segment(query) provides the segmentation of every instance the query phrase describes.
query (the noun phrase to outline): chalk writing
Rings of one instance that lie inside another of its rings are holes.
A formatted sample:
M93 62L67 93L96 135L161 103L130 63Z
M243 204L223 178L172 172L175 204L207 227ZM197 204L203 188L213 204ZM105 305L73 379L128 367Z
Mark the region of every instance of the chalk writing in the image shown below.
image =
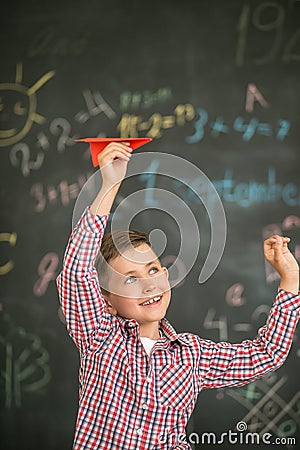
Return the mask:
M263 183L259 183L253 180L246 182L236 182L233 178L233 169L227 169L223 180L217 181L212 181L219 195L225 201L231 203L235 203L243 207L248 207L254 204L265 203L274 203L280 201L289 206L300 206L300 191L299 186L292 182L284 184L277 183L276 178L276 168L269 168L268 171L267 182Z
M238 333L247 333L254 329L254 324L263 323L266 321L270 311L270 305L265 304L261 304L254 309L250 316L250 320L247 322L231 323L229 329L229 318L225 314L218 316L218 311L213 308L209 308L204 319L203 327L207 330L218 330L218 336L213 338L222 341L227 341L229 337L229 330L230 329ZM229 287L226 291L225 296L225 300L228 305L233 308L239 308L247 304L247 299L244 293L244 288L243 284L238 282Z
M45 56L49 55L58 56L77 56L81 55L84 51L88 43L89 37L90 36L88 32L82 32L77 36L71 36L68 31L68 36L59 36L54 28L50 27L46 27L39 31L29 46L27 53L29 57Z
M110 119L116 118L116 113L108 103L104 99L99 91L92 93L88 88L82 92L87 109L88 110L80 110L75 116L76 121L82 124L86 122L91 118L103 113Z
M244 290L244 286L240 283L235 283L227 289L225 297L226 301L229 306L233 306L235 307L244 305L246 303L246 299L242 296Z
M234 399L249 411L241 420L247 423L249 432L257 432L261 435L270 431L274 432L278 436L292 436L296 433L298 424L300 426L300 391L296 392L294 396L287 403L278 392L289 379L285 376L279 378L275 372L271 376L267 376L262 379L249 384L246 388L232 389L226 389L226 394Z
M206 316L204 320L203 327L208 330L218 330L218 335L216 339L220 341L228 341L228 319L226 315L221 315L217 320L217 311L213 308L209 308L207 312ZM238 333L247 333L253 329L253 324L249 322L242 322L236 323L231 326L232 330ZM269 305L262 305L255 309L251 316L251 322L258 318L261 314L265 314L267 316L270 309Z
M51 185L44 186L42 183L37 183L33 184L30 190L30 194L32 198L36 201L36 203L33 209L36 212L40 213L44 211L47 205L54 205L60 202L64 207L68 206L71 202L77 198L79 194L81 189L84 185L92 173L89 172L85 175L81 174L77 176L77 181L71 183L65 180L60 181L57 186Z
M216 317L216 310L213 308L209 308L205 317L203 325L204 329L217 329L219 333L218 340L223 341L227 341L228 339L228 330L227 317L224 315L220 316L218 320Z
M12 247L16 246L17 238L17 233L14 232L10 233L6 233L2 232L1 234L0 232L0 242L3 243L7 243ZM13 260L9 260L3 264L0 265L0 275L5 275L11 271L13 269L14 265L14 261Z
M266 122L260 122L258 118L254 117L250 119L246 119L240 116L236 117L231 124L226 124L223 116L218 116L211 121L209 121L209 116L207 112L204 108L195 108L199 118L194 122L195 133L185 138L186 142L190 144L194 144L199 142L204 138L206 133L209 132L212 138L219 138L221 134L228 134L233 131L241 134L243 141L248 142L256 135L261 135L267 137L275 137L277 140L282 141L286 138L290 131L291 127L291 123L287 120L283 119L279 119L276 125Z
M49 125L49 129L39 131L36 135L36 140L30 149L27 143L19 142L12 147L9 155L12 166L20 169L23 176L28 177L32 171L37 171L41 168L45 161L45 154L51 149L56 148L57 153L63 153L67 148L76 144L75 140L81 136L72 133L72 125L66 118L58 117L52 120ZM78 123L83 124L93 117L103 113L110 119L115 118L116 114L107 102L103 98L99 91L93 93L88 89L82 92L84 98L87 110L82 110L75 114L74 119ZM1 132L4 135L3 129L0 133L0 146L1 144ZM99 133L99 137L103 137L103 133ZM1 111L1 96L0 98L0 113ZM54 142L52 137L57 138ZM19 135L20 139L24 135ZM1 93L1 84L0 86L0 95ZM13 143L16 141L12 141L8 143Z
M43 346L41 339L34 334L26 332L24 328L11 325L9 332L4 336L0 335L0 343L1 349L4 355L0 373L1 387L4 393L5 401L5 407L10 408L14 406L18 407L22 407L22 398L25 393L36 393L41 392L47 385L51 378L51 374L49 364L49 356L48 352Z
M33 290L34 294L38 297L42 296L46 293L48 286L50 282L56 279L57 273L56 271L59 263L59 258L57 254L50 252L45 255L41 260L38 267L38 271L39 279L34 283Z
M10 160L13 166L18 168L19 167L24 177L28 177L33 170L39 170L43 165L45 157L45 153L49 150L52 145L51 140L45 133L44 131L40 131L36 137L35 147L39 150L31 149L25 142L20 142L14 145L10 151ZM57 152L61 153L65 151L66 147L73 146L78 136L76 135L70 136L71 132L71 125L65 118L55 118L50 122L49 130L52 135L58 137L56 144L55 142Z
M48 81L55 75L55 71L50 71L43 75L33 86L29 87L22 84L23 72L22 62L17 64L15 83L0 83L0 108L1 118L0 141L0 148L17 143L28 134L34 122L40 124L45 123L45 118L37 113L37 99L36 92Z
M183 126L188 122L192 121L195 115L195 111L193 105L189 104L179 104L174 108L173 114L167 115L163 115L159 113L154 113L145 121L142 116L127 113L123 114L120 121L117 126L121 138L122 137L138 137L140 132L144 132L147 137L156 138L160 138L162 135L162 130L172 128L176 126Z
M27 178L32 170L39 170L43 164L45 155L42 151L39 151L34 159L32 158L29 147L26 143L21 142L14 145L10 152L10 161L14 167L20 167L22 175Z
M271 63L276 59L285 63L293 61L300 61L300 53L296 53L296 47L300 40L300 28L290 31L290 22L286 10L287 8L276 2L272 1L260 2L251 12L251 6L247 3L243 4L242 10L237 25L237 30L238 34L236 52L236 63L237 67L242 67L248 61L256 65L263 65ZM271 43L270 47L266 49L261 45L257 45L257 56L250 58L247 51L249 41L261 38L261 33L271 33L272 40L266 40ZM288 8L289 15L296 14L293 9L297 8L295 2L285 2L292 6ZM284 33L287 29L290 33ZM288 36L285 42L284 36Z
M211 180L222 201L237 205L246 208L258 204L272 204L280 202L288 206L296 207L300 205L300 186L292 182L284 183L284 184L277 182L276 175L276 168L270 167L267 172L267 178L265 182L258 182L254 180L246 181L241 182L235 179L233 169L229 168L225 170L224 177L219 180ZM207 197L209 204L215 202L215 194L207 185L203 183L201 179L194 179L184 178L184 184L176 180L173 181L174 187L176 191L187 204L201 204L201 199L193 193L189 187L197 187L201 192L201 197Z
M225 299L228 305L232 307L240 307L246 304L247 300L242 295L244 291L244 286L240 283L235 283L227 289ZM270 306L266 305L259 305L254 311L251 316L251 322L255 322L260 321L261 323L264 319L261 319L261 315L265 315L265 319L266 320L268 316L270 310ZM253 327L252 323L246 322L239 322L241 323L236 323L232 325L232 329L237 332L249 332Z
M149 207L154 207L159 205L159 200L154 198L153 194L156 183L157 173L159 166L159 160L153 159L152 161L145 171L145 172L140 175L139 174L139 178L142 182L146 181L145 198L145 205Z
M50 131L54 136L58 136L57 146L57 150L58 152L62 152L65 150L66 146L71 146L75 144L74 140L78 138L78 136L76 135L70 136L71 130L71 126L69 122L64 118L55 118L50 124L50 128L49 126ZM41 142L39 139L39 144L41 144Z
M124 113L117 127L120 137L139 137L141 133L152 138L162 138L163 130L172 128L176 126L183 126L190 122L195 118L194 125L195 130L193 134L185 138L186 142L190 144L194 144L200 142L208 132L212 138L218 138L223 134L228 134L232 132L241 134L243 141L248 142L252 140L255 135L261 135L267 137L274 137L279 141L283 141L288 135L291 129L291 124L288 120L281 118L274 124L267 122L261 122L258 118L254 117L247 119L241 116L237 116L232 122L227 123L222 115L210 119L207 111L202 107L195 108L192 104L178 104L171 115L163 115L157 112L151 115L148 120L144 120L142 115ZM253 83L249 83L247 90L246 101L245 107L247 112L253 112L254 108L254 102L259 102L263 108L267 108L269 105L260 92Z
M249 83L247 88L246 101L245 110L251 114L254 110L254 103L257 102L264 108L268 108L269 106L268 102L265 99L261 93L257 88L255 84L251 83Z
M140 108L148 108L154 104L160 102L168 100L172 98L172 93L170 87L163 87L154 92L148 91L138 92L134 92L126 91L121 93L120 98L120 108L122 111L127 110L134 110Z

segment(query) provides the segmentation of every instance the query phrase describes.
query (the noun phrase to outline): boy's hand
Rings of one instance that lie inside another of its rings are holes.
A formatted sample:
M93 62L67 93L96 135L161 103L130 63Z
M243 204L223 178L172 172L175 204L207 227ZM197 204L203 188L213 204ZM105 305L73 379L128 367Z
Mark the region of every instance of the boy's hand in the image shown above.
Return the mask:
M100 190L90 207L91 214L105 215L109 214L120 185L125 176L128 162L130 159L132 150L129 146L129 143L123 142L110 142L98 156L98 161L102 177L102 185Z
M295 258L288 248L288 243L290 242L290 238L277 235L275 235L265 240L264 245L264 254L266 259L278 273L281 279L281 287L292 292L298 293L299 285L299 266ZM287 286L288 288L284 287Z
M120 184L123 180L125 176L128 163L130 159L132 150L129 146L131 144L124 142L112 142L106 146L103 151L99 153L98 157L98 161L102 176L103 180L103 185L107 187Z

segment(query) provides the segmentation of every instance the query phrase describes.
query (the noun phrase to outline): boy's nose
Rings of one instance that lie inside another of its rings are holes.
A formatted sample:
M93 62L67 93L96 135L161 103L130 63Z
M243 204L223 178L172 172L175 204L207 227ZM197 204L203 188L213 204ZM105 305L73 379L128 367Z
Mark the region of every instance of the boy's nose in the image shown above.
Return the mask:
M143 289L143 293L148 294L152 292L156 289L156 285L154 284L152 280L150 281L152 282L145 282Z

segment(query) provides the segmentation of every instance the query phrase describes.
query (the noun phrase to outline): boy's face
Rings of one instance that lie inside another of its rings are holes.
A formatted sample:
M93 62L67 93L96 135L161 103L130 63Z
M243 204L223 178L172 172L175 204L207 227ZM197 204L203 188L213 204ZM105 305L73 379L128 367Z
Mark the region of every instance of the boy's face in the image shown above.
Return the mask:
M153 251L147 244L143 243L138 247L126 250L119 256L110 261L109 265L112 269L109 276L109 289L110 293L106 295L106 299L109 309L112 314L117 314L128 319L135 319L141 327L146 327L151 324L155 324L164 317L170 301L170 286L168 280L168 272L166 268L162 267L156 255Z

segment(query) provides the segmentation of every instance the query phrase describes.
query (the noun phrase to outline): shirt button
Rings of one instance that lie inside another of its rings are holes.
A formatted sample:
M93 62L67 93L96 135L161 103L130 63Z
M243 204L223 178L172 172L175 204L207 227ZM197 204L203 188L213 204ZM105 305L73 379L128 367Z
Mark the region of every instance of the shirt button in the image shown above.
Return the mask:
M141 435L142 433L143 432L141 428L138 428L136 431L138 435Z
M142 406L143 409L147 409L148 408L148 404L147 403L143 403Z

